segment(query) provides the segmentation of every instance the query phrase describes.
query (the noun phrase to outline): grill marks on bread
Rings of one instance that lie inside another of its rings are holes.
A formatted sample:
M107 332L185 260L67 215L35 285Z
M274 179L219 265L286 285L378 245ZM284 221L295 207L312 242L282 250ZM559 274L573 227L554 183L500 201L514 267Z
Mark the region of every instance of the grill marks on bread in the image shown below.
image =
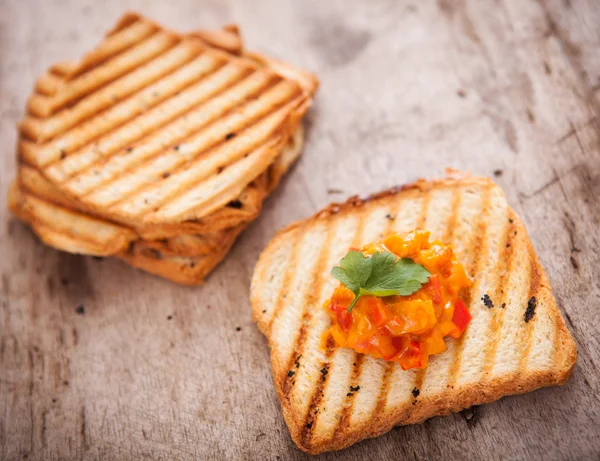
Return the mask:
M288 358L288 369L294 367L299 368L303 363L301 360L304 344L306 340L306 331L311 321L313 311L321 306L318 303L322 294L322 283L329 268L328 264L335 235L335 228L328 227L326 231L326 237L324 245L319 254L318 260L311 276L311 282L308 286L309 290L306 297L307 301L306 304L299 300L300 308L300 328L293 334L295 339L293 349ZM282 387L284 396L288 398L295 381L287 376ZM278 299L281 299L281 292Z
M339 440L344 437L344 433L352 415L356 397L356 393L353 389L360 389L359 380L361 376L363 364L365 359L369 360L370 368L377 366L381 367L381 382L380 391L376 397L375 406L375 412L380 411L381 402L385 400L385 393L387 393L387 380L391 363L387 362L383 364L379 364L371 358L368 358L362 354L358 354L353 351L350 353L354 356L353 366L354 368L350 386L350 392L346 394L346 403L342 411L332 432L332 438ZM395 218L398 214L398 210L402 205L401 201L397 207L393 207L385 216L386 220L385 229L382 234L387 235L393 232L395 223ZM369 384L373 385L373 381Z
M462 199L461 191L457 188L455 188L449 192L451 192L451 197L449 197L449 202L451 203L449 212L445 218L445 228L431 229L434 235L440 235L443 243L447 244L449 243L454 244L454 234L457 223L459 207ZM423 370L416 370L415 373L414 389L420 390L423 387L428 369ZM418 224L424 229L429 229L424 219L424 222ZM436 357L432 357L430 366L435 367ZM449 349L450 349L456 346L453 344L449 344ZM444 225L444 221L439 221L442 226ZM416 400L412 402L416 404ZM440 213L437 211L436 215ZM451 341L448 339L447 343Z
M501 251L501 256L493 272L498 275L498 282L492 298L495 303L496 309L493 310L492 315L490 331L490 340L486 345L485 360L483 371L483 379L486 380L490 379L490 374L493 367L498 345L499 334L503 326L506 307L508 300L508 292L509 278L514 269L515 227L513 224L515 219L515 214L510 209L508 212L508 222L505 226L505 232L499 247L499 251Z
M328 338L326 345L325 356L318 366L321 370L325 370L311 399L308 408L305 425L301 436L304 443L310 443L313 431L319 420L319 413L321 402L331 380L331 372L330 368L334 360L340 360L351 355L351 351L343 351L339 348L334 348L332 338ZM358 222L351 238L349 247L360 247L363 240L363 234L366 224L366 217L363 211L359 210ZM315 329L318 330L318 339L322 337L329 324L329 319L327 314L321 307L320 313L323 320L317 324ZM321 306L330 295L331 291L325 293L322 301ZM327 408L336 408L335 404L327 403ZM338 284L334 283L333 288ZM339 260L345 252L337 260Z
M470 327L474 331L478 328L486 328L487 318L481 318L478 323L478 316L485 317L489 316L489 312L485 312L477 307L473 300L478 298L476 294L487 282L483 273L483 269L489 266L491 261L490 254L489 217L492 198L490 188L486 187L481 192L482 197L480 213L474 226L474 230L469 247L475 253L472 257L469 265L466 269L472 279L473 284L467 292L464 301L470 308L472 319L466 330L460 338L453 342L450 365L446 385L447 387L452 388L455 386L461 364L464 340L468 333L467 331Z
M297 126L316 88L316 79L287 65L256 56L238 56L230 46L240 40L223 40L224 35L236 35L230 30L209 34L178 35L136 15L127 15L98 47L77 63L55 66L39 80L29 104L29 114L21 125L20 153L22 161L37 167L63 192L98 213L104 213L119 222L176 222L203 217L234 198L248 184L265 171ZM226 52L209 45L219 42L219 33ZM190 183L199 189L189 192Z

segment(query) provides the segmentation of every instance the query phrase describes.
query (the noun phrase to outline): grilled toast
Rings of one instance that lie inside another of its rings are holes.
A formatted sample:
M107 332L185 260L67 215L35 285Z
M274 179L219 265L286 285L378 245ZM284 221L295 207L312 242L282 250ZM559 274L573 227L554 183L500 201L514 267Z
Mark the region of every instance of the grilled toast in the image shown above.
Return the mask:
M28 113L20 126L19 157L22 162L40 171L47 181L72 201L80 202L89 213L132 227L172 226L190 221L195 231L194 223L218 211L241 194L248 185L267 170L295 130L310 104L317 85L316 77L285 64L244 51L236 27L228 27L219 31L178 34L138 15L129 14L122 18L100 45L78 62L55 65L39 79L28 104Z
M193 255L185 255L177 254L161 249L148 248L143 241L133 242L127 250L115 255L132 266L184 285L201 285L212 270L225 258L238 236L247 225L243 224L235 228L225 231L220 231L224 234L220 238L220 245L205 253L198 251L199 247L193 244L203 245L202 236L198 236L199 242L189 242L186 248L189 253L198 253Z
M22 221L28 224L43 242L52 247L73 253L87 254L99 256L109 256L124 250L128 247L130 243L138 239L137 234L126 227L89 216L56 203L44 199L21 189L15 181L9 188L8 199L8 206L12 213Z
M299 156L302 151L304 135L303 129L300 125L269 169L262 175L246 187L229 205L218 210L202 220L172 225L152 226L129 226L141 238L148 241L172 239L184 236L196 236L200 234L213 234L237 227L256 218L260 212L264 199L277 185L281 178ZM116 228L124 228L128 227L103 219L98 216L91 216L85 206L65 195L50 182L35 168L27 165L19 165L18 190L13 190L9 206L17 216L27 223L35 220L39 206L52 207L59 206L58 211L75 220L79 218L86 220L103 221ZM24 197L33 196L34 202L28 213L18 210L18 203L23 203ZM45 219L46 227L51 228L60 224L60 219L56 222L52 219ZM97 236L90 235L83 237L96 242ZM63 245L61 249L70 252L71 245ZM80 253L84 247L76 245ZM88 254L99 255L97 251ZM45 215L50 218L51 211ZM114 253L119 251L110 247Z
M303 145L303 128L299 126L268 170L246 187L231 205L219 210L203 221L180 226L143 227L130 229L126 226L86 214L78 202L64 195L41 175L35 168L22 164L19 170L19 179L10 187L8 203L10 210L21 220L27 223L44 243L67 252L100 256L116 255L133 266L182 284L191 285L201 284L206 277L226 255L240 233L259 214L264 200L277 185L301 153Z
M314 454L346 447L363 439L385 433L394 426L421 422L428 418L495 400L510 394L525 393L544 386L561 385L568 379L576 360L576 346L561 316L547 278L521 220L509 206L501 189L488 178L455 176L433 181L420 180L413 184L383 192L367 199L352 198L345 203L331 205L310 219L293 224L276 235L261 255L252 277L251 298L254 319L268 340L275 387L293 440L303 450ZM473 283L466 300L472 316L471 324L459 340L446 339L448 350L432 357L427 369L403 371L398 364L355 353L353 349L321 347L321 337L330 325L330 317L322 306L338 283L329 273L351 246L357 248L392 232L407 232L414 229L429 229L433 237L451 245ZM486 293L494 306L490 309L481 300Z

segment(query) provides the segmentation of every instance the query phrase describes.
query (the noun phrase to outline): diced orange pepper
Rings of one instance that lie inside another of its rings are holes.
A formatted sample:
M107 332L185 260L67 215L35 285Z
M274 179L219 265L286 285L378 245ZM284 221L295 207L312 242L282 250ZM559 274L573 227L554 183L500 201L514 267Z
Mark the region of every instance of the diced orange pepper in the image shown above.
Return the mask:
M385 323L387 319L386 312L386 308L384 302L380 298L369 296L366 300L367 302L366 315L370 323L375 326L379 326Z

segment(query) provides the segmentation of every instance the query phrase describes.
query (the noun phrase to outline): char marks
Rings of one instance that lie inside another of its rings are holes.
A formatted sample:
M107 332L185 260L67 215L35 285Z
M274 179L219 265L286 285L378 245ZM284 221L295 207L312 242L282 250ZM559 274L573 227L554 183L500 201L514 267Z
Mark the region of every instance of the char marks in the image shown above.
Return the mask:
M515 215L510 209L508 221L505 226L505 232L499 249L501 256L494 271L499 277L494 291L493 298L495 304L495 308L493 313L490 338L486 346L486 351L484 359L483 379L488 380L492 379L491 372L493 368L495 356L497 351L499 336L499 332L502 328L506 311L509 281L509 277L513 270L515 249L517 244L514 231L516 226L514 225Z
M334 349L333 338L327 338L326 343L326 347L324 360L319 366L321 369L321 377L317 386L310 400L305 418L306 422L301 432L301 439L303 446L308 447L310 446L313 432L315 427L318 423L319 407L326 391L330 376L331 359L335 351L340 349ZM350 247L360 247L366 222L366 218L364 211L360 210L358 220L355 226L353 235L350 241ZM323 330L319 335L322 335L331 322L327 319L327 324L319 325ZM323 297L328 297L329 293L322 293Z
M290 287L293 280L296 269L299 256L298 252L299 250L299 238L293 238L293 244L287 265L283 270L284 275L274 306L272 314L266 328L267 336L271 337L273 323L284 305L285 296L286 290Z
M537 304L537 298L538 298L541 285L541 273L539 265L537 261L537 257L534 252L533 247L530 245L527 250L529 255L530 263L530 270L529 274L530 280L530 288L526 303L522 306L518 306L517 308L522 310L524 314L529 303ZM519 369L524 369L527 365L527 364L532 346L532 338L537 319L540 315L539 313L533 315L530 320L527 321L523 320L525 331L521 336L522 336L520 343L521 350L523 351L520 360Z
M481 266L486 263L489 256L488 233L488 227L486 224L486 218L490 215L491 201L491 189L488 185L482 192L483 196L481 210L479 214L477 225L473 233L473 242L469 246L475 254L472 258L470 266L466 270L470 277L474 277L474 283L467 292L465 302L473 315L474 310L473 301L475 288L480 286L481 282ZM467 332L465 331L458 340L455 341L452 360L449 371L447 381L447 386L453 388L456 382L458 372L460 368L462 357L464 339Z
M292 352L287 361L288 364L287 369L298 368L302 365L300 359L304 351L303 350L306 338L306 331L312 320L314 309L320 309L319 301L323 296L322 290L326 272L328 269L328 264L331 257L331 252L332 240L336 234L334 226L328 226L324 249L320 252L319 257L312 274L313 283L310 289L313 292L307 297L308 301L302 308L300 328L295 335L295 341ZM290 376L286 376L282 387L283 393L287 398L295 382Z
M388 391L389 389L389 385L388 381L392 371L394 364L390 362L386 362L384 365L384 369L381 381L380 389L374 409L375 414L380 414L384 409ZM396 209L389 213L385 216L388 221L384 235L388 235L394 232L394 227L398 224L396 220L401 212L402 208L403 200L400 200ZM353 407L349 405L344 411L337 426L334 431L334 435L343 431L342 423L342 419L347 419L348 417L344 413L351 413ZM362 360L358 362L362 367ZM355 377L354 382L358 381Z
M377 361L351 350L349 360L352 360L353 368L353 372L349 382L349 388L350 392L346 393L346 398L343 404L343 408L332 430L332 438L341 440L344 436L344 432L350 424L354 413L354 407L357 393L351 389L360 389L359 383L363 373L363 368L367 368L367 372L372 375L378 376L377 370L372 370L372 366L377 366ZM378 218L383 224L383 229L381 235L385 236L390 234L394 228L395 220L402 202L401 200L396 207L385 212L380 212ZM384 382L389 363L386 363L383 370L381 377L382 386L379 387L380 390L385 387ZM377 408L379 400L374 401L374 407ZM372 236L367 236L365 240L370 241ZM374 387L376 382L371 382L370 385Z

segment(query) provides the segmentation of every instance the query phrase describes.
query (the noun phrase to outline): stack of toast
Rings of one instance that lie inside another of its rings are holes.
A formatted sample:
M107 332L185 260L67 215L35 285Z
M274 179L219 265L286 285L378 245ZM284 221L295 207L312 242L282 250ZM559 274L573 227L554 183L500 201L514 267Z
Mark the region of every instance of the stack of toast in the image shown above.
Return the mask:
M55 64L37 82L21 127L18 145L18 176L9 193L9 207L16 216L29 225L46 244L67 252L120 258L132 265L183 284L200 284L227 253L240 233L259 214L263 202L302 151L303 135L301 123L319 83L314 76L284 63L244 50L237 26L230 26L214 31L200 31L184 35L170 31L143 17L131 13L124 16L96 48L79 61Z

